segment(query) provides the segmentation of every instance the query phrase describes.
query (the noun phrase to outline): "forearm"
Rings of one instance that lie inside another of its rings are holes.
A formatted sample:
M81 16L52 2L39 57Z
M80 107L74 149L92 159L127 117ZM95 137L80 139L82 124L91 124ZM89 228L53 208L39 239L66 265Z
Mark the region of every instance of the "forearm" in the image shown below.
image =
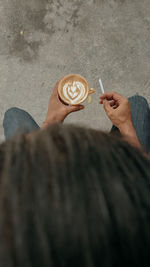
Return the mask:
M120 132L124 138L124 140L125 140L132 145L135 146L140 149L143 150L143 148L140 143L137 136L135 129L131 121L130 123L128 123L119 127Z

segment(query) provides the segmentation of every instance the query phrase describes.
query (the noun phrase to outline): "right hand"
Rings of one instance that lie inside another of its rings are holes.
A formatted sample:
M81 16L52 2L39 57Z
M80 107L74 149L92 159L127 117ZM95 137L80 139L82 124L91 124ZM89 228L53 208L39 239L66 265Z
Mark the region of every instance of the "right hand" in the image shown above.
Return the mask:
M108 117L116 127L120 129L121 128L127 125L131 125L132 123L130 107L130 103L129 103L128 99L114 92L107 92L109 93L104 93L104 94L100 96L100 104L104 104L104 108Z

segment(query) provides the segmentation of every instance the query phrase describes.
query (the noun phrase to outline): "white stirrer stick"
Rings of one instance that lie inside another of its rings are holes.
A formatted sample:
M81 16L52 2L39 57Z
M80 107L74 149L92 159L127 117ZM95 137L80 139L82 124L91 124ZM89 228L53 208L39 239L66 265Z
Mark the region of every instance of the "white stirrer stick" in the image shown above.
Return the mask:
M103 80L99 79L100 87L103 95L105 93L104 90L103 83L102 85L102 81Z

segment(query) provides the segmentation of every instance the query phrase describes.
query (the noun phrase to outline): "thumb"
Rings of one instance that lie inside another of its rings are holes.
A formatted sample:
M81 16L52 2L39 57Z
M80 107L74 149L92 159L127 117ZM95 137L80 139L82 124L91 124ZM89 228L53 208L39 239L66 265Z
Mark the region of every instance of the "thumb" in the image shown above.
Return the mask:
M69 113L74 112L79 110L84 109L85 106L83 105L71 105L73 106L68 106L69 112Z
M111 112L112 108L110 106L109 102L106 100L103 101L104 105L104 108L107 114Z

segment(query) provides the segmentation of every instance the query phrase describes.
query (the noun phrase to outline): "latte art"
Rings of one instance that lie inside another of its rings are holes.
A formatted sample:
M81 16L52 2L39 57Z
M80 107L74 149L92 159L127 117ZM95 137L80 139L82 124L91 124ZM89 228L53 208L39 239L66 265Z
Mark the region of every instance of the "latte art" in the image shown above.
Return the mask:
M72 104L78 103L81 99L83 99L86 93L87 92L85 87L84 84L78 81L70 81L64 84L66 85L63 86L63 90L62 91L65 98Z
M60 100L62 100L64 104L75 105L77 105L84 102L90 93L91 94L95 92L95 89L89 87L88 83L84 77L78 74L71 74L65 76L61 79L60 80L58 84L58 94L60 98Z

